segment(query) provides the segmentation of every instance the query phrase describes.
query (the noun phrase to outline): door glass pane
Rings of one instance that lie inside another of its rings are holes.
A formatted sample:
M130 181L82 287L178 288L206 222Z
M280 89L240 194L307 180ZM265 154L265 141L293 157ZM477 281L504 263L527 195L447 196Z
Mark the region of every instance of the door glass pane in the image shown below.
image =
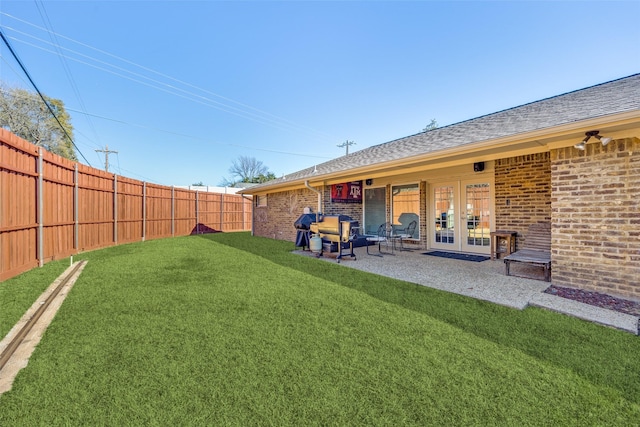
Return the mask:
M364 193L365 197L364 204L364 230L360 229L360 234L376 234L379 226L386 222L386 187L381 187L379 188L367 188Z
M466 186L466 199L467 229L467 244L471 246L490 246L490 203L489 184L485 183L483 184L471 184Z
M435 210L434 214L435 222L435 226L434 230L436 243L446 243L455 244L455 220L454 197L454 186L443 186L434 188L434 202Z
M411 238L419 239L419 217L420 197L418 184L409 184L409 185L392 186L392 220L394 228L397 231L406 229L412 221L416 221L416 227Z

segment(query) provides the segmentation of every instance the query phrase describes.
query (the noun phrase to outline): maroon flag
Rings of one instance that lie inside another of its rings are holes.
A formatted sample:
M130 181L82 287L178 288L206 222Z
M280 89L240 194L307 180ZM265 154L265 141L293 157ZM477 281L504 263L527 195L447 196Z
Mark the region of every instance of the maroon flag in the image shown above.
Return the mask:
M344 183L338 184L333 184L331 187L331 202L336 203L362 203L362 181L355 181L353 182Z

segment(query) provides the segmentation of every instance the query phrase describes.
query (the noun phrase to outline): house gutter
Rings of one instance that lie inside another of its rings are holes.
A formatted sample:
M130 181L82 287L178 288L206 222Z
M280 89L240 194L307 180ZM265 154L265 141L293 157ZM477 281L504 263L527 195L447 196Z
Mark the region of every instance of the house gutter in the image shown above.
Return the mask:
M322 194L321 191L320 191L315 188L310 186L308 180L305 180L305 187L314 192L317 193L318 197L318 204L316 214L316 222L320 221L319 215L321 210L321 198Z

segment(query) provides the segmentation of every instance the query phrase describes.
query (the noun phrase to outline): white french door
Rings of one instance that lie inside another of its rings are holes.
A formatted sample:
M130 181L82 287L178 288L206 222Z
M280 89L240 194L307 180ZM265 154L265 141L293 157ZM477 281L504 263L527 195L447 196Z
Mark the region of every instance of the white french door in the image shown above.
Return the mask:
M491 186L489 182L463 181L461 184L461 200L462 198L461 212L464 212L464 228L461 232L461 250L466 252L490 254L490 232L492 220L492 203Z
M448 250L459 250L458 234L456 230L458 229L457 210L459 194L459 186L457 182L441 183L432 186L431 197L431 207L433 218L433 227L431 231L431 240L430 245L432 248Z
M491 183L474 180L472 181L458 181L434 184L431 186L430 209L433 220L430 235L430 247L436 249L488 254L490 250L490 232L492 221L492 204Z

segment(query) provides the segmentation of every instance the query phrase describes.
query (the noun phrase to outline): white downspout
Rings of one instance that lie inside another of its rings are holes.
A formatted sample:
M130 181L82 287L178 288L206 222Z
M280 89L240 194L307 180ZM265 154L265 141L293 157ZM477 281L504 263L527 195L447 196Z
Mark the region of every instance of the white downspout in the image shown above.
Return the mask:
M319 215L321 211L321 202L322 192L310 186L308 180L305 180L305 186L312 191L318 194L318 204L316 214L316 222L320 221Z
M255 215L255 209L253 196L251 197L246 196L242 193L241 197L246 200L250 200L252 204L251 213L251 236L254 236ZM244 220L245 222L244 215L244 202L243 205L243 231L244 229Z

